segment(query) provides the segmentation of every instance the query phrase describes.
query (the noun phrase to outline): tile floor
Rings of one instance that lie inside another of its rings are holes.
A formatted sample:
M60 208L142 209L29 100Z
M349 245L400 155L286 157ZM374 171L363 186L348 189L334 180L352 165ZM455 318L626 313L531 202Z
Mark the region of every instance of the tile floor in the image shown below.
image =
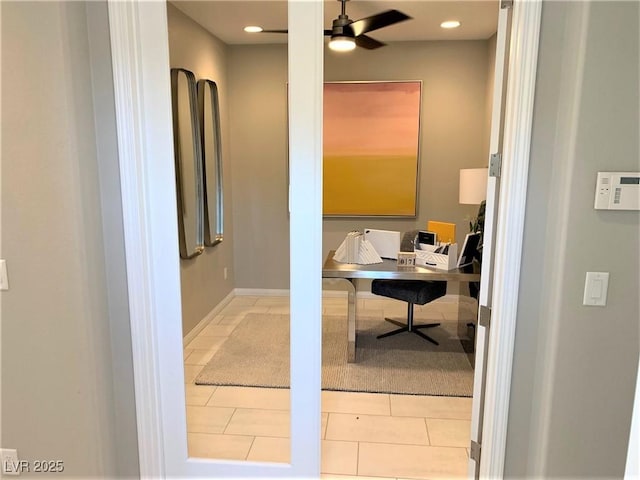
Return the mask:
M322 391L322 446L321 471L324 478L365 480L369 478L418 479L457 478L466 477L472 398L462 398ZM289 297L238 296L234 298L184 349L189 456L289 463L289 389L200 386L193 384L196 376L247 313L289 313ZM448 296L424 306L416 306L416 320L455 320L458 310L456 298ZM404 316L407 304L387 299L365 298L358 300L358 314L365 316ZM322 313L346 315L346 298L324 297Z

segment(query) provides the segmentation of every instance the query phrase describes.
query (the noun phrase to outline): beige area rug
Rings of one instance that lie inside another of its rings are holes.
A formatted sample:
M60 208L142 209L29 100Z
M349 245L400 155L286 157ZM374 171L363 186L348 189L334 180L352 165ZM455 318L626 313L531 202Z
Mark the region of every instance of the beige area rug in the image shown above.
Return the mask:
M440 327L427 329L426 333L440 342L440 346L433 345L414 334L404 333L379 340L375 337L396 327L382 320L359 319L357 335L357 363L347 363L347 322L345 316L324 316L323 321L322 385L323 390L471 397L473 392L473 370L459 342L455 337L456 322L443 322ZM195 381L199 385L221 385L289 388L289 315L248 314L203 369Z

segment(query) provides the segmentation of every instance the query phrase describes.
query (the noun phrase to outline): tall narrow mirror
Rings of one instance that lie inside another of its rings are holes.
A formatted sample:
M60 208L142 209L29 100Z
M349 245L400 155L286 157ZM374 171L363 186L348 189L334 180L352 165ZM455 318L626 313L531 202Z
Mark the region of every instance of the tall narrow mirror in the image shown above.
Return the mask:
M200 130L198 126L197 99L195 76L190 71L175 67L171 71L172 103L174 146L178 211L178 220L180 249L180 257L186 259L194 257L202 253L204 248L203 241L203 176L202 172Z
M223 241L223 196L222 173L222 157L218 90L215 81L202 79L197 82L198 99L202 145L204 200L204 245L213 246Z

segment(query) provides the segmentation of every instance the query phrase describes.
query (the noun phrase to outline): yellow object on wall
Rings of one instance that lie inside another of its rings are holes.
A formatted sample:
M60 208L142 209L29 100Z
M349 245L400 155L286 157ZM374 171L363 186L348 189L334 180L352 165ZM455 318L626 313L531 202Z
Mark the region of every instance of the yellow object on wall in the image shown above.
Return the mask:
M456 224L436 221L428 221L427 226L427 231L433 232L437 234L437 241L443 243L455 243L456 239Z
M407 156L382 156L378 157L352 156L348 157L334 156L324 156L324 176L323 209L325 215L368 215L411 216L415 215L417 171L415 158Z

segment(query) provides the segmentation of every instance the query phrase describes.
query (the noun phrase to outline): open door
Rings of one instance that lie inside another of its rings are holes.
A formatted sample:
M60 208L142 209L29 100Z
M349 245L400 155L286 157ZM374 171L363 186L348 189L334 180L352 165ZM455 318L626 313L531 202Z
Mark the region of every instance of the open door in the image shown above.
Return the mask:
M471 427L471 437L469 467L469 478L479 478L481 454L487 359L494 273L495 240L500 184L500 171L503 140L506 88L507 84L509 49L509 41L511 32L512 2L508 0L502 0L500 6L496 45L490 143L489 176L487 184L486 207L483 238L482 273L478 302L479 306L475 353L475 368Z
M323 4L322 0L304 1L289 0L289 152L291 187L290 242L291 316L291 376L290 463L278 463L190 458L187 449L186 423L177 225L171 219L177 216L171 121L170 76L166 1L122 1L108 0L113 70L130 313L131 323L140 472L141 478L319 478L320 466L321 276L321 219Z

